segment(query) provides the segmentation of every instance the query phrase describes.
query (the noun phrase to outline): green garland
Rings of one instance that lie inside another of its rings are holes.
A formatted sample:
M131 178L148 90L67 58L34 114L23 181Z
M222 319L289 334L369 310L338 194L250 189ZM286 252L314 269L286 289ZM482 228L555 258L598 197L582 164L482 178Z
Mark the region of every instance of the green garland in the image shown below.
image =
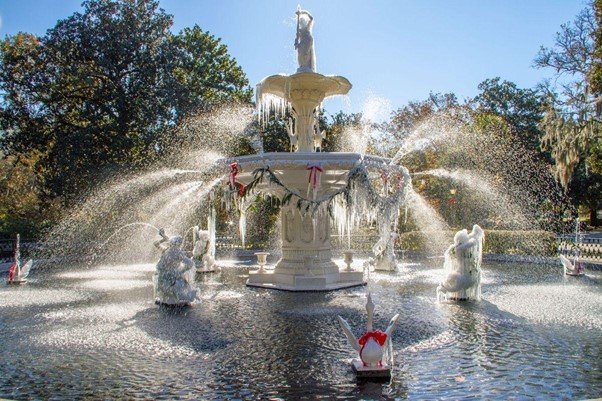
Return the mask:
M331 203L333 199L340 195L345 196L345 202L350 206L352 202L350 196L353 188L358 185L367 191L369 196L373 203L377 205L383 211L391 206L399 206L400 200L405 197L402 196L405 191L406 186L402 186L395 192L389 196L382 196L373 188L369 178L367 168L363 165L358 165L349 171L345 187L327 196L324 196L316 200L307 198L301 195L297 190L293 190L289 188L270 170L269 166L261 167L254 170L252 174L254 178L245 186L245 191L242 197L244 199L251 194L258 184L263 182L267 175L269 185L274 185L282 189L285 194L282 199L276 198L280 205L287 205L292 200L293 196L297 198L297 208L305 213L310 212L315 213L322 204L327 203L327 207L330 215L332 215L332 208ZM230 195L237 196L237 189L230 190Z

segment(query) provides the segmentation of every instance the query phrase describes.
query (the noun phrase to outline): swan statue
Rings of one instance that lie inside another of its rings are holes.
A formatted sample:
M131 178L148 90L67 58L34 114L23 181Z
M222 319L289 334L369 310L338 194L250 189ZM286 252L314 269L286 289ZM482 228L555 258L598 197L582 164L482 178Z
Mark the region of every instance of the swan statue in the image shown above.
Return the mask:
M581 262L579 262L576 256L574 260L574 263L568 258L564 255L560 254L559 257L563 267L565 275L577 276L581 276L585 275L583 266Z
M386 377L390 376L390 366L386 363L387 355L392 361L392 348L391 337L396 327L400 314L396 314L391 320L386 330L382 331L373 329L373 314L375 305L372 301L370 293L368 293L366 305L367 317L366 331L358 340L354 335L348 322L340 316L337 316L340 325L349 343L358 353L359 359L352 360L352 366L354 370L359 376L378 377Z
M14 254L14 260L13 264L9 267L8 284L21 284L26 283L30 270L33 264L33 262L30 258L22 267L20 257L20 236L18 233L17 235Z

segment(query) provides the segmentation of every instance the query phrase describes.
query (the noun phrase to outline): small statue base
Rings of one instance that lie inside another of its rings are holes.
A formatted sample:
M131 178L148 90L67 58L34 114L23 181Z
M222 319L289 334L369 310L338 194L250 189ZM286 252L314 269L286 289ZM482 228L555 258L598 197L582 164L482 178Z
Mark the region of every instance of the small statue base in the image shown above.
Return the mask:
M453 302L459 301L463 302L466 301L470 301L470 298L466 297L453 297L447 296L446 299L446 301L455 301Z
M168 302L163 302L156 298L155 303L155 304L160 306L163 307L174 308L189 307L193 304L190 302L172 302L174 303Z
M202 274L209 273L213 273L218 271L218 270L215 265L213 265L210 267L205 267L203 262L201 262L196 264L196 273Z
M391 367L384 363L380 366L370 367L372 366L364 366L364 363L358 358L352 360L352 368L358 379L365 379L388 380L391 378Z

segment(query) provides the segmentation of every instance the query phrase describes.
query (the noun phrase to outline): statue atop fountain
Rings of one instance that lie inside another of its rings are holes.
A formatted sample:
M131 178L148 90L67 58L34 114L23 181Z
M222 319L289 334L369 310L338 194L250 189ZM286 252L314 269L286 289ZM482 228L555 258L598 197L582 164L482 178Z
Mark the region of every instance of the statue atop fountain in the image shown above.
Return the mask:
M195 265L194 263L181 248L183 241L182 237L177 235L170 238L166 236L164 230L160 229L159 234L162 238L153 244L162 251L161 257L156 267L156 272L153 276L153 281L155 293L155 302L159 304L173 306L180 306L189 305L198 299L198 288L194 285Z
M299 67L297 70L298 73L303 72L316 72L316 60L314 48L314 41L312 33L313 23L313 16L308 11L300 9L299 5L296 12L297 18L297 30L294 45L297 52L297 56Z
M445 257L444 268L446 276L437 288L437 297L439 301L444 300L480 300L481 288L481 274L482 254L484 238L484 232L481 227L475 224L470 234L464 229L457 232L454 237L454 244L449 247L445 253Z

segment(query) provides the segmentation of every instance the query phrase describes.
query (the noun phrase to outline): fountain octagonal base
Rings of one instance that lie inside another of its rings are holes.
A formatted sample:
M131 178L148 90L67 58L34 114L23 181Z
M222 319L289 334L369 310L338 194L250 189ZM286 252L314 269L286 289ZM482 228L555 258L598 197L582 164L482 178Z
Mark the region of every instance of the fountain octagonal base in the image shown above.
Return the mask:
M359 271L349 271L344 270L331 273L315 275L311 274L303 275L289 273L270 271L261 272L255 271L249 272L249 278L246 284L247 286L290 291L306 292L313 291L328 291L366 285L366 283L363 278L363 272Z

